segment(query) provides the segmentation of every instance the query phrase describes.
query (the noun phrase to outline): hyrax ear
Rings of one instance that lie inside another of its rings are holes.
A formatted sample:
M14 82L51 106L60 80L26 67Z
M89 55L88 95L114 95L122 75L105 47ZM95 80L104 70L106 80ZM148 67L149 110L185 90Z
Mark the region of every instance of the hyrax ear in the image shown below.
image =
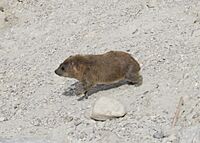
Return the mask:
M78 73L79 69L79 65L73 62L71 64L73 69L75 73Z
M72 64L70 65L75 66L75 63L73 62L70 63Z
M77 62L75 62L71 63L71 64L75 72L76 70L76 72L80 71L81 67L81 64Z

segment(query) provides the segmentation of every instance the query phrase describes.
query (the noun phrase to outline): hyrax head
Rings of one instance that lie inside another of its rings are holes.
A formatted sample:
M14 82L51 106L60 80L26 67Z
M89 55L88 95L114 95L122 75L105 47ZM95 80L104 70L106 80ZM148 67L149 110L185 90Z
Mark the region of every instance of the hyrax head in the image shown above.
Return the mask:
M75 78L75 75L77 71L76 62L75 60L74 62L74 57L70 56L70 57L66 59L63 63L61 63L57 69L55 71L56 74L60 76L66 77Z

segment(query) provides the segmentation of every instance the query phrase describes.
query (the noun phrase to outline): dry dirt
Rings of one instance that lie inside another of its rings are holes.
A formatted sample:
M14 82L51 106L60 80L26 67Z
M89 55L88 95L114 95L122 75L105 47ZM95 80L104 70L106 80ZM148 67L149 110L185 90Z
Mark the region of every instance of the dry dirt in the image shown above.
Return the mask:
M0 0L0 138L15 138L26 137L48 139L57 142L89 142L93 143L103 138L104 134L108 132L114 133L122 142L139 143L160 143L166 141L166 137L157 137L156 132L165 131L170 129L180 97L183 97L184 102L181 106L179 118L174 128L178 130L184 128L195 127L199 128L200 122L200 1L194 0L101 0ZM93 94L87 100L77 101L77 96L66 96L63 93L68 91L76 80L58 77L53 72L61 62L70 55L77 54L100 54L110 50L116 50L127 51L131 54L138 60L142 67L143 85L139 87L124 85L107 90L103 90ZM101 122L94 121L89 118L89 113L94 102L99 96L110 96L119 100L126 106L128 113L125 117ZM184 137L179 136L179 138L174 137L177 142L183 142Z

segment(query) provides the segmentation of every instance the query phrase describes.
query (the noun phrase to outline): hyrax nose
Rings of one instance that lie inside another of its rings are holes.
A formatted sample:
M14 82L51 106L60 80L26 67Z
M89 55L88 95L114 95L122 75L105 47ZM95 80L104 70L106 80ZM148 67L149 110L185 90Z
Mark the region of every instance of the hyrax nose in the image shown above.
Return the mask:
M55 74L59 75L58 74L57 69L56 71L55 69Z
M59 76L63 75L62 74L57 68L55 71L55 75L56 74Z

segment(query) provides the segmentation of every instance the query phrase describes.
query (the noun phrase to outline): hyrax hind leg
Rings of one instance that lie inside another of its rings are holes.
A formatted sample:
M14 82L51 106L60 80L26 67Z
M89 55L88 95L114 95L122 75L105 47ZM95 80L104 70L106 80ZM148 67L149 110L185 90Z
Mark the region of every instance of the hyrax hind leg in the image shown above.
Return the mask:
M130 68L126 74L125 80L126 79L129 83L129 84L133 85L138 86L142 85L143 81L143 77L141 76L139 72L135 72L133 68Z

